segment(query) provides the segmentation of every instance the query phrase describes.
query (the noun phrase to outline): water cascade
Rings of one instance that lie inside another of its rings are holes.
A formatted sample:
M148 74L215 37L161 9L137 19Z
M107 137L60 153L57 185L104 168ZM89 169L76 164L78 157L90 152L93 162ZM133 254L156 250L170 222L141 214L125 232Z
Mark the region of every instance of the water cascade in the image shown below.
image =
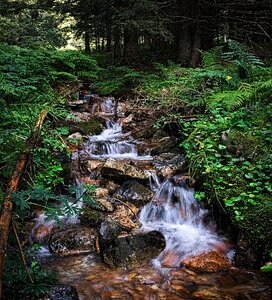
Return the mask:
M193 256L213 250L219 247L225 246L215 232L205 226L203 220L206 215L207 211L201 208L194 197L194 190L191 188L185 188L182 184L177 181L178 177L174 177L165 180L158 189L151 203L147 204L142 210L140 214L140 220L144 230L158 230L166 237L166 248L154 262L157 266L161 266L165 265L173 267L179 267L182 261L188 257ZM171 260L169 263L169 255Z

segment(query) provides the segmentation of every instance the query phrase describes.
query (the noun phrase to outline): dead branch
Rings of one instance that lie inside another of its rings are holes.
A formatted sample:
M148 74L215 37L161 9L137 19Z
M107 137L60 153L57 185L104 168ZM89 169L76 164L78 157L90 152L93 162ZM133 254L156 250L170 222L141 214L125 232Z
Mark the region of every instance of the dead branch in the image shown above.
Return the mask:
M34 283L33 279L31 275L27 266L26 260L24 255L22 245L19 238L18 233L17 227L13 219L12 223L12 227L17 241L19 247L22 260L27 273L30 281L32 283Z
M40 131L45 118L47 114L47 110L43 110L39 115L35 123L34 131L27 141L25 148L20 154L16 164L15 165L14 171L7 186L6 192L4 198L1 209L0 216L0 299L2 295L3 273L7 243L9 232L9 230L12 218L13 210L12 194L17 191L18 183L19 185L20 178L27 164L29 156L31 150L35 145L39 136Z

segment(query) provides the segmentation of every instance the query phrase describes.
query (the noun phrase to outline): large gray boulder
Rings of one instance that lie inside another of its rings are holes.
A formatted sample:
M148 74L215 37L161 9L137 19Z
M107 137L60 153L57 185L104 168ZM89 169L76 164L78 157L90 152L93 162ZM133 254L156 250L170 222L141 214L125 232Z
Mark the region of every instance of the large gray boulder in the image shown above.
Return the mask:
M106 263L112 268L116 268L131 269L139 266L149 262L149 261L157 256L162 252L166 245L164 236L160 232L156 231L151 231L146 233L140 233L135 235L131 235L123 237L118 237L111 241L111 242L102 253L103 258Z

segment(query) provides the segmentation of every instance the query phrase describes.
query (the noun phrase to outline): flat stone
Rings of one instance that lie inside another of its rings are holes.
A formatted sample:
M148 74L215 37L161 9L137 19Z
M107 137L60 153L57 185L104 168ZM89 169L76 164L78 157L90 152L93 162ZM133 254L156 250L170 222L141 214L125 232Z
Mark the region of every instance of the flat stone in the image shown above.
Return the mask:
M124 184L118 189L114 195L114 197L115 197L123 201L128 201L134 204L135 206L140 207L150 202L153 197L154 194L150 189L139 183L135 180L131 180L124 182Z
M113 177L121 179L139 179L141 180L148 179L148 174L147 174L142 170L126 162L118 160L110 159L108 159L101 169L101 174L108 177Z
M95 242L97 235L97 230L80 226L70 227L61 229L55 232L52 236L49 242L49 249L52 253L66 255L84 253L95 251Z
M201 254L197 256L190 257L186 259L181 263L190 269L191 269L197 272L199 271L202 272L216 272L225 270L229 270L233 267L232 266L231 262L227 259L226 255L221 251L209 251L211 252Z
M133 229L139 228L140 226L139 222L137 222L136 217L137 217L138 209L136 206L131 203L127 202L121 203L117 201L116 202L115 209L113 213L109 214L107 217L108 220L114 220L118 222L122 228L124 230L129 232Z

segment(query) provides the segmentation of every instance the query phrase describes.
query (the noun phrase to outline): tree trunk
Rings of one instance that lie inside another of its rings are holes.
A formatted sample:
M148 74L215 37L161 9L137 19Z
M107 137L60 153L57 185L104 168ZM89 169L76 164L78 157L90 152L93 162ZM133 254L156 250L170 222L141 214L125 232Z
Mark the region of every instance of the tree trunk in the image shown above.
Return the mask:
M199 53L198 49L201 49L201 31L199 22L200 14L200 0L197 0L196 2L195 0L193 14L195 19L195 23L192 26L192 44L191 57L190 64L194 69L198 65L200 60Z
M25 149L21 153L15 166L15 168L7 187L7 188L2 205L0 215L0 300L2 296L3 274L7 242L9 233L9 228L11 223L13 210L12 193L16 192L19 182L21 176L26 166L31 149L33 148L36 142L43 122L48 112L44 110L39 115L36 121L35 125L35 129L33 133L27 142Z
M126 30L125 29L124 36L124 46L122 58L122 63L130 63L136 61L138 61L140 57L138 49L138 35L136 31Z
M108 21L106 29L106 50L107 52L111 51L112 47L111 48L112 44L111 46L112 42L112 32L111 25Z
M91 38L90 37L90 32L86 31L85 30L84 38L85 52L88 54L92 53L91 52L90 42Z
M114 47L113 58L115 62L119 62L121 59L121 39L119 31L118 33L117 31L114 35Z

